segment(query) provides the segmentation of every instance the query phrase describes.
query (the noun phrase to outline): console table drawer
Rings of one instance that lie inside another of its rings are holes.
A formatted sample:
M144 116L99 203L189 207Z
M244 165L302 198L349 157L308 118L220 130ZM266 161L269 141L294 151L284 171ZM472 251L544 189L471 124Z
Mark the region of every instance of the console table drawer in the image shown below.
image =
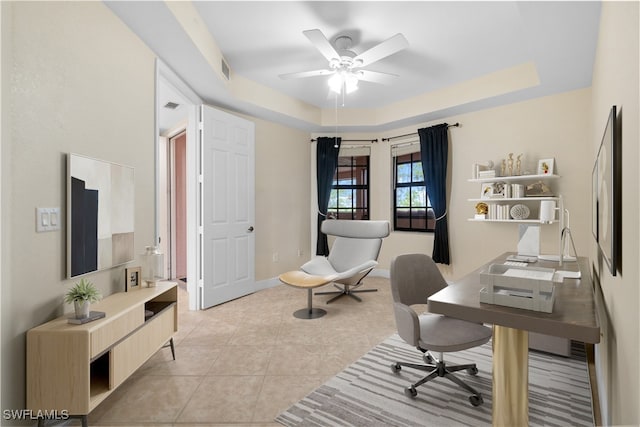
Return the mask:
M144 327L140 329L115 346L112 350L112 376L110 382L112 388L116 387L126 379L156 352L160 348L170 340L175 330L175 319L177 306L174 304L169 307L146 322Z
M111 320L108 328L101 328L91 332L91 358L95 357L113 345L113 343L119 341L138 328L144 323L144 308L141 304L140 306L134 307L130 310Z

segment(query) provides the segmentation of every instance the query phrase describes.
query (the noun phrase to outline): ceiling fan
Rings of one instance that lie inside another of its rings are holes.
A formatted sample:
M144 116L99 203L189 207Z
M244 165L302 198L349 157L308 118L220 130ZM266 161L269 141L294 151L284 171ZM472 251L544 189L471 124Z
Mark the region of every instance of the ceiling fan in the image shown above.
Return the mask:
M335 38L335 48L318 28L304 31L303 33L329 62L329 69L324 69L283 74L278 77L285 79L304 78L316 76L332 76L329 80L329 86L334 93L349 93L357 89L357 85L360 80L378 83L388 83L398 75L393 74L361 69L362 68L404 49L410 45L403 35L399 33L358 55L352 49L352 38L345 35Z

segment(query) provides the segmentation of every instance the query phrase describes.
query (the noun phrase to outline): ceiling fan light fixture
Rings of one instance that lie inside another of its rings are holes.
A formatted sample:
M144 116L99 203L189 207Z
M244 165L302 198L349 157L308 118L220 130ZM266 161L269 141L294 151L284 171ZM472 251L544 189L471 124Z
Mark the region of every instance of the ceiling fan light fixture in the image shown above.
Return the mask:
M347 94L351 93L357 90L358 88L358 76L353 73L348 73L345 77L345 89Z
M343 83L343 79L341 74L339 73L335 73L330 79L329 77L328 84L329 86L331 91L340 94L342 89Z
M331 91L341 95L343 89L346 94L352 93L358 89L358 74L345 70L341 70L333 75L328 81L329 86Z
M399 33L359 54L355 53L351 48L353 41L350 37L345 35L337 37L333 46L319 28L303 31L303 33L329 63L329 69L299 72L279 75L284 79L331 75L328 84L332 92L343 95L351 93L357 90L359 80L377 83L387 83L390 77L399 77L395 74L359 70L360 67L366 67L375 62L385 58L407 48L409 44L405 37Z

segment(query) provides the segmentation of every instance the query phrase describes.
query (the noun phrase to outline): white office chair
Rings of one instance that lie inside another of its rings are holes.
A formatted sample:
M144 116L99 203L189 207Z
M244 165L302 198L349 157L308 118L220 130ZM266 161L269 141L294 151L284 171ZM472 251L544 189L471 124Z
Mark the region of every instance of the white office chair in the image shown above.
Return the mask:
M328 257L317 257L301 266L301 270L310 275L332 277L332 282L338 291L319 292L315 295L337 295L327 301L327 305L340 297L347 295L361 302L362 300L354 293L378 291L375 289L358 289L362 284L363 278L370 273L377 264L377 260L381 247L383 238L388 236L390 232L390 225L387 221L351 220L326 220L322 223L321 231L329 236L336 236Z
M483 399L480 393L452 373L465 369L470 376L478 374L477 364L445 365L443 353L460 351L479 346L489 341L492 335L492 330L484 325L440 315L427 313L419 315L410 306L426 303L429 296L448 286L434 262L429 256L422 254L407 254L396 257L392 262L390 268L390 279L395 319L399 335L402 339L422 352L425 364L417 364L402 362L391 363L391 372L398 373L403 366L428 372L427 376L405 388L405 395L412 398L417 396L417 387L438 377L444 377L471 393L469 400L474 407L483 404ZM438 358L430 352L439 352Z

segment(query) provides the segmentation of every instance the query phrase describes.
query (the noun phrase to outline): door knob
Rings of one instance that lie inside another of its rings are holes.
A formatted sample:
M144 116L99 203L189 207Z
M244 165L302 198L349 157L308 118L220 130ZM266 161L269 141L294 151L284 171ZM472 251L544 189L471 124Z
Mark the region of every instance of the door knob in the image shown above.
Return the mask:
M254 231L254 227L252 226L250 226L247 231L249 232L253 232Z

